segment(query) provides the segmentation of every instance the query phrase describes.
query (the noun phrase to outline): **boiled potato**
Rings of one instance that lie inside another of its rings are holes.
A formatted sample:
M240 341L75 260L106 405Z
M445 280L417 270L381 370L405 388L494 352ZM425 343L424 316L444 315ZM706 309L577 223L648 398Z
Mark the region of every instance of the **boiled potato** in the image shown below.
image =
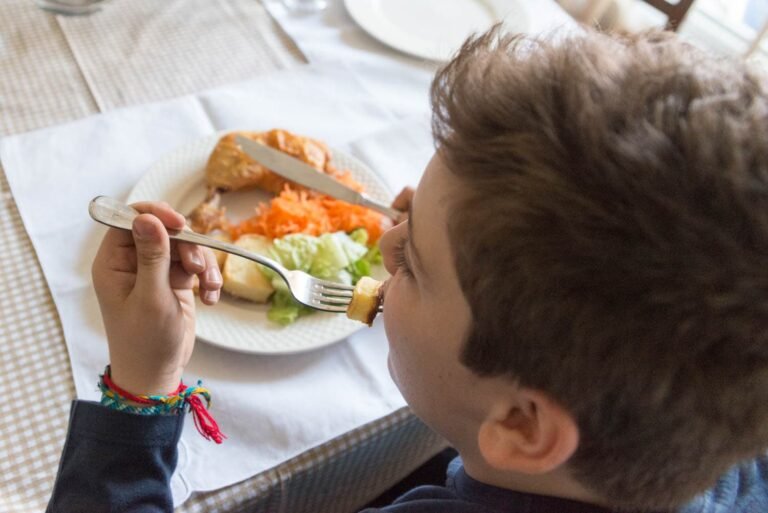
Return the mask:
M212 249L213 252L220 270L223 270L228 254L226 252L214 249ZM223 242L229 243L233 242L231 238L227 233L217 233L212 235L212 237Z
M258 303L266 303L274 291L271 282L261 271L261 265L249 260L233 255L228 255L224 263L223 272L223 290L232 295ZM243 235L234 244L244 249L257 254L268 256L271 243L269 239L260 235Z

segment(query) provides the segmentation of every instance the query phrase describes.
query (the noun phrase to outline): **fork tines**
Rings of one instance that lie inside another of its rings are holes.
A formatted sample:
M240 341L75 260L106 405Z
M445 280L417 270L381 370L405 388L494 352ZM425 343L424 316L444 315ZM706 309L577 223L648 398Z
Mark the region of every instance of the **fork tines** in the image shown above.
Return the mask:
M344 312L351 300L353 292L353 288L347 285L330 282L319 282L314 284L312 291L312 303L316 308L328 311L339 312Z

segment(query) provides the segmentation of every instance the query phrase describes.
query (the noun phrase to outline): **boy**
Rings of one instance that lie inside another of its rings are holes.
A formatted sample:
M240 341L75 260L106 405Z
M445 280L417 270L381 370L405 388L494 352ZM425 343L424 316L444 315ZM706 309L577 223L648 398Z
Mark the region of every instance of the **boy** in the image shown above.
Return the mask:
M391 229L380 242L391 279L385 284L384 321L390 346L389 371L415 413L452 443L462 458L452 463L447 487L416 487L382 512L608 512L612 511L763 512L768 509L768 270L768 95L761 79L742 64L711 59L664 33L616 38L589 32L555 44L505 37L494 30L466 43L457 57L438 73L432 87L433 127L438 148L411 202L409 220ZM146 205L135 226L137 267L129 234L109 233L94 264L94 281L104 316L115 383L134 393L165 393L176 388L193 343L189 290L192 273L200 273L208 302L215 302L220 281L207 252L179 247L181 263L171 268L171 290L168 286L169 246L161 221L173 228L183 221L166 206ZM167 481L173 469L180 417L130 415L75 401L68 440L49 511L76 509L73 501L97 480L111 504L153 504L171 510ZM134 460L130 476L99 477L99 457L81 427L85 422L105 428L119 422L135 447L108 453L113 474L128 451ZM163 448L140 447L149 436ZM122 284L115 283L116 268L126 277ZM131 302L132 294L153 300Z

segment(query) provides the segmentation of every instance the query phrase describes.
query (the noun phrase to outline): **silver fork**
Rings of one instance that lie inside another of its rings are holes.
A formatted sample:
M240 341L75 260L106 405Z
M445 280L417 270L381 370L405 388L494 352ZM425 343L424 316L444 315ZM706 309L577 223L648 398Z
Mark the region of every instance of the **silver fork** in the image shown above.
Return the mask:
M287 269L274 260L245 250L237 246L186 229L184 230L167 230L171 239L189 242L219 250L245 258L266 266L280 275L287 284L291 294L300 304L319 310L330 312L346 312L347 306L351 301L353 290L352 286L315 278L302 271ZM140 213L119 200L104 196L98 196L89 203L89 214L95 220L108 226L128 230L132 229L133 219Z

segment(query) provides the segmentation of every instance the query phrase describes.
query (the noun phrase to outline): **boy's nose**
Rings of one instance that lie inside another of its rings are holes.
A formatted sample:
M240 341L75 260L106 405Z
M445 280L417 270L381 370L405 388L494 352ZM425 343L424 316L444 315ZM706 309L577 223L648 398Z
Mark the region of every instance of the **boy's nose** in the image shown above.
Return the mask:
M397 269L393 257L393 249L400 239L402 237L406 235L401 231L406 228L406 223L401 223L391 228L384 233L379 240L379 244L383 259L383 263L385 268L390 275L394 275Z

